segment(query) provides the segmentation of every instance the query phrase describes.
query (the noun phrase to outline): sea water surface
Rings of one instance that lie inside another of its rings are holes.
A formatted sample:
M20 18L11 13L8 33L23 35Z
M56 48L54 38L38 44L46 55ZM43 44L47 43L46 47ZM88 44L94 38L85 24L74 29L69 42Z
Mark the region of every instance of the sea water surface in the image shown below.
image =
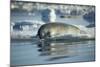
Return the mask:
M44 43L40 43L35 40L31 41L19 41L21 42L15 41L13 42L12 40L11 45L11 65L13 66L28 65L46 64L57 63L62 63L77 62L81 62L94 61L95 59L95 41L93 40L86 41L74 42L66 42L66 39L65 41L53 42Z

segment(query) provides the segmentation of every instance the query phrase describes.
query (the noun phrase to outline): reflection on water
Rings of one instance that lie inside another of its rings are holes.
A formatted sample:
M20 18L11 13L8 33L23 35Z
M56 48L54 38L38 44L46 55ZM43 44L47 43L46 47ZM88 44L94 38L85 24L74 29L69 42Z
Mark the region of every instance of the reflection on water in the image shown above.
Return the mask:
M89 42L91 45L91 41L75 42L66 42L62 41L64 42L47 42L41 43L38 45L40 48L38 51L40 52L40 56L50 56L52 57L48 59L51 60L57 60L62 58L66 58L74 56L80 55L80 51L83 49L84 50L86 49L82 48L84 46L88 48L92 46L93 45L89 46ZM86 45L81 45L81 44L85 44ZM81 46L81 50L79 49Z
M35 41L31 42L12 42L11 45L11 65L30 65L41 64L56 63L70 62L89 61L94 61L95 59L95 41L91 40L93 41L88 41L72 42L68 42L64 41L58 42L54 41L56 42L44 42L36 43Z

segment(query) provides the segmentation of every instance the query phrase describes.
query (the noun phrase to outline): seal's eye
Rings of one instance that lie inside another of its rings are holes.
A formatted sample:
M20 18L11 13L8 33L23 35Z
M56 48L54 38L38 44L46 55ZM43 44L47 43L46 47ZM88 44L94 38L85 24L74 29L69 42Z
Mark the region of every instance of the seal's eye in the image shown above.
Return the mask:
M50 32L44 32L46 33L42 33L42 38L47 38L51 37Z
M51 37L50 34L50 32L47 32L47 36L50 37Z

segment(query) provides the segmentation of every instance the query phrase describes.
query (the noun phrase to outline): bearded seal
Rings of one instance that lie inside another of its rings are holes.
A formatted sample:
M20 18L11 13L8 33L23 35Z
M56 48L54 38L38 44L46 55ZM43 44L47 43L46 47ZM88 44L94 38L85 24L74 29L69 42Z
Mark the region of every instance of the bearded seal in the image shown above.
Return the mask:
M59 23L55 22L57 23L51 23L43 24L39 29L37 33L37 35L40 39L53 38L63 36L72 35L70 36L74 35L78 35L80 33L80 29L77 27L73 25L63 23Z

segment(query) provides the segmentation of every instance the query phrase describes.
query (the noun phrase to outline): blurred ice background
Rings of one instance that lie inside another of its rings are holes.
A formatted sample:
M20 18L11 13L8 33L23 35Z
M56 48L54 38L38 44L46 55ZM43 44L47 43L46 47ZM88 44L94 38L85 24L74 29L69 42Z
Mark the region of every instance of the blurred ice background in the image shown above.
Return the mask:
M12 2L11 5L11 37L13 38L22 37L27 38L27 37L29 38L33 36L36 36L37 32L41 25L45 24L46 23L57 22L69 24L74 25L78 27L82 30L86 32L85 33L89 36L93 36L94 38L94 34L95 20L95 8L94 6L90 6L86 5L88 6L83 5L85 6L79 5L64 5L58 4L60 5L55 4L45 3L39 3L33 2L35 3L27 2Z

